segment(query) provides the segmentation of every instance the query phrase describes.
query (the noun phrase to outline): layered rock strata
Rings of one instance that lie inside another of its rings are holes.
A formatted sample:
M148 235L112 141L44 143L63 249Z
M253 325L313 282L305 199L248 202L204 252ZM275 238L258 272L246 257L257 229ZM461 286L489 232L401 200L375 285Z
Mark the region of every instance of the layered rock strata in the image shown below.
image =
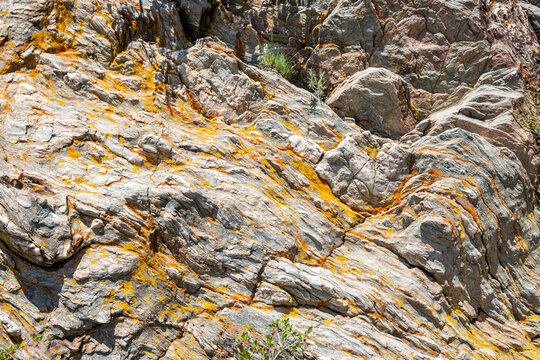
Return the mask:
M262 334L272 320L286 315L302 331L314 325L305 359L540 359L540 216L538 200L539 146L534 120L538 110L540 2L533 0L458 1L338 0L327 1L145 0L6 0L0 2L0 341L4 348L39 333L44 338L14 352L16 359L234 359L236 338L248 323ZM291 80L257 66L263 45L271 43L294 61L295 73ZM329 87L326 103L305 90L307 69L326 71Z

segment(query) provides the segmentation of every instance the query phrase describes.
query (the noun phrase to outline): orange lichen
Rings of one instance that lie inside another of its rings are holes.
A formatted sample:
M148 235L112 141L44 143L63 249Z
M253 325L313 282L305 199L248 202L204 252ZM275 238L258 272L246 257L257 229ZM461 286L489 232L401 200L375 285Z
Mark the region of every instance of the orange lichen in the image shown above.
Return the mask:
M368 155L371 159L375 160L378 154L378 150L376 148L364 147L362 150L368 154Z
M74 149L73 145L69 147L68 147L67 151L67 155L72 159L74 160L78 158L81 154L81 153Z
M340 209L346 216L351 223L356 223L361 217L357 212L353 211L350 207L343 203L333 194L328 184L322 182L315 172L315 170L304 162L295 158L291 164L302 173L308 180L310 184L309 189L314 191L325 203L325 204L329 209L336 208ZM335 213L329 213L319 209L320 211L324 213L327 218L334 222L340 222L337 218ZM288 152L292 155L295 153Z

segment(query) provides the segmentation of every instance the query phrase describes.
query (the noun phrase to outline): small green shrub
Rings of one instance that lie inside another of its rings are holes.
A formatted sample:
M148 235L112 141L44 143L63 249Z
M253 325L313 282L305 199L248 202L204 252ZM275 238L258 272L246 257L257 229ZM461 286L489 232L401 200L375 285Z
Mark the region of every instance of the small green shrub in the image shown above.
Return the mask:
M518 114L518 118L519 117L523 120L524 124L525 127L535 134L540 136L540 118L532 118Z
M298 351L304 352L307 347L307 337L314 327L310 326L303 334L297 330L289 323L289 319L280 319L274 321L269 325L271 332L264 337L264 341L260 342L252 337L254 332L248 323L247 327L247 331L242 333L237 340L237 360L249 360L253 359L264 360L269 360L286 359L284 354L285 352Z
M280 51L271 43L269 46L263 49L262 53L262 57L259 64L263 68L272 68L279 72L284 78L289 78L293 74L294 70L294 66L285 54Z
M308 69L308 76L307 78L308 82L308 86L315 96L322 100L325 95L327 82L326 74L324 71L320 70L318 73L311 69Z
M15 351L16 350L23 347L25 347L20 344L24 344L23 343L19 344L13 344L6 348L4 348L0 349L0 359L4 360L5 359L10 359L13 354Z
M522 105L520 113L514 112L514 115L521 119L524 126L537 136L540 136L540 106L533 102L529 97L525 97L526 101L529 106ZM538 98L539 93L525 90L527 92L531 94L531 97L535 97Z
M34 333L36 334L32 334L32 339L28 341L24 340L20 343L12 344L9 347L5 348L0 348L0 360L7 360L12 358L16 350L25 348L27 346L33 344L31 343L36 343L42 340L44 336Z

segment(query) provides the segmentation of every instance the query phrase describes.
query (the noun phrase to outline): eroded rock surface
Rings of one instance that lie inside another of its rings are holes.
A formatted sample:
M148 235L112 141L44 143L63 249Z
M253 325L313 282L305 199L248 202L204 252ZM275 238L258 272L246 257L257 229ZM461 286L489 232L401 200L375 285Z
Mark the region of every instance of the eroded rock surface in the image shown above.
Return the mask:
M42 333L44 338L16 351L16 359L234 359L234 341L248 323L262 334L272 320L287 315L299 330L315 325L306 359L540 359L540 215L537 198L540 163L538 137L528 120L538 103L538 1L386 1L378 0L292 1L120 0L36 1L7 0L0 2L0 339L3 348ZM276 72L257 68L262 46L270 42L293 59L297 71L289 82ZM326 104L305 90L307 69L325 70L329 85Z
M414 128L416 122L413 116L409 102L410 94L406 83L398 76L383 68L370 68L356 73L337 87L328 97L327 102L341 117L353 118L356 123L368 129L373 129L380 132L384 135L394 138L398 138Z

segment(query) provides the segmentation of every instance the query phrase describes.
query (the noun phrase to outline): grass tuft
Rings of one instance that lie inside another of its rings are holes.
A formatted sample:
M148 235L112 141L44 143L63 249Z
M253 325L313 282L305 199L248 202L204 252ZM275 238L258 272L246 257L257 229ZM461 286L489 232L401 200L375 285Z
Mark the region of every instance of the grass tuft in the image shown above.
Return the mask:
M285 78L290 78L294 71L294 66L285 54L278 50L277 51L276 47L272 44L263 49L262 56L259 65L263 68L273 68Z
M522 124L534 134L537 136L540 136L540 105L537 104L537 101L533 101L530 97L525 97L526 104L522 104L520 113L514 112L513 114L517 117L522 120ZM538 98L539 93L525 90L526 92L530 93L532 98Z
M322 100L325 95L326 91L327 80L325 71L320 70L318 73L311 69L308 69L307 75L308 85L309 89L312 91L315 96Z

